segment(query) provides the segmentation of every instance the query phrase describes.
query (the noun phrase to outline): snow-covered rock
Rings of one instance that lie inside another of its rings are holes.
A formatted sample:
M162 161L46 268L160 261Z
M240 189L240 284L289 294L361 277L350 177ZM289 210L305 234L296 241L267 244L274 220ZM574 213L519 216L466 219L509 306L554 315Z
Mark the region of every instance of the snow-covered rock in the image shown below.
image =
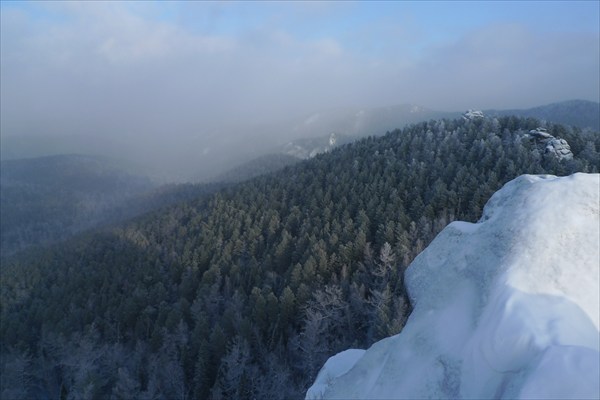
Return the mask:
M329 146L334 146L336 144L337 138L335 133L331 133L329 137Z
M484 118L484 113L481 111L477 110L473 110L469 109L464 113L462 117L466 120L472 120L480 118Z
M570 147L566 140L562 139L553 138L553 139L546 141L545 154L551 154L561 160L563 159L568 160L572 159L573 157Z
M535 142L539 150L544 154L553 156L560 160L569 160L573 158L573 154L567 141L563 139L555 137L548 133L545 128L539 128L532 130L530 130L526 137Z
M405 278L414 309L401 334L377 342L357 360L349 358L345 374L338 358L332 358L335 371L329 371L329 362L323 367L315 386L308 391L307 398L379 399L422 398L600 398L600 306L599 281L600 259L600 174L576 174L569 177L539 176L524 175L508 183L490 199L478 224L454 222L444 229L425 251L418 256L407 270Z
M551 139L555 137L550 134L549 134L545 128L539 127L537 128L529 131L529 135L532 137L540 139Z
M319 373L314 383L309 389L307 393L307 398L311 398L318 399L323 397L324 392L335 379L348 372L354 365L364 354L366 350L358 349L350 349L339 353L334 356L329 358Z

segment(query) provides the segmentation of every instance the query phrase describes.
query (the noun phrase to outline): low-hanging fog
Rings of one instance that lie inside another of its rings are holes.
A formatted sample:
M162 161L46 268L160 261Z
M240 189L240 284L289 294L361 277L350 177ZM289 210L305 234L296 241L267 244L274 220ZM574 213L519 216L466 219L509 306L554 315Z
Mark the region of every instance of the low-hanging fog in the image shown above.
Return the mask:
M37 140L39 152L87 152L126 158L158 175L172 179L207 178L228 167L297 137L299 124L308 123L329 110L356 110L410 103L441 111L461 111L468 108L526 108L568 99L599 100L600 85L599 2L592 2L534 2L314 3L108 2L1 2L1 133L3 144ZM330 133L304 130L302 134L323 135Z

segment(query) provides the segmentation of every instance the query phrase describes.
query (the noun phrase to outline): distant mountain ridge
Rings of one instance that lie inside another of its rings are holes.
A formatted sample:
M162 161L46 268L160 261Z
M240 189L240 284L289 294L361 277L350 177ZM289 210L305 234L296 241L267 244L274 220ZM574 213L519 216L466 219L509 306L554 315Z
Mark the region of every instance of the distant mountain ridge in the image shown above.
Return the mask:
M412 104L402 104L386 107L376 107L366 108L352 107L318 111L314 113L277 122L268 121L259 125L237 126L225 126L213 131L199 125L196 132L187 133L177 141L166 138L149 137L141 141L131 137L92 136L80 135L48 136L41 134L26 136L2 136L0 156L2 160L72 153L93 154L131 160L131 164L143 165L144 174L164 182L175 182L206 181L225 173L237 165L268 154L281 153L300 158L307 158L358 138L383 135L387 132L424 121L460 118L464 110L453 112L438 111ZM600 131L600 103L582 100L572 100L526 109L484 110L486 115L492 117L511 115L528 117ZM327 143L333 132L337 138L335 145Z
M126 162L98 156L72 154L0 161L0 215L0 257L6 257L31 246L44 246L60 242L80 232L125 220L150 211L210 194L225 187L227 183L193 184L169 184L159 186L148 178L131 172Z
M102 221L112 218L115 208L129 199L153 188L153 184L146 178L128 173L120 166L118 161L102 157L78 155L60 155L36 158L13 160L4 160L0 162L0 208L2 216L0 226L0 247L4 256L32 245L55 243L78 232L96 226Z
M317 154L329 151L335 147L348 143L363 137L372 135L376 136L384 134L388 131L401 128L408 125L429 120L448 119L460 118L462 112L446 112L433 110L413 104L405 104L395 106L365 109L344 109L314 114L308 117L302 122L297 122L293 129L299 138L280 146L277 151L303 159L310 158ZM488 117L513 116L534 118L544 121L568 125L584 129L589 128L600 132L600 103L583 100L571 100L562 102L553 103L528 109L484 110L482 114ZM321 136L313 137L315 132L321 132Z
M133 179L134 175L128 172L128 168L122 160L113 159L101 156L78 154L62 154L56 155L19 159L2 160L0 163L2 167L0 174L3 184L20 183L44 185L45 186L57 184L56 180L68 180L68 182L59 182L82 190L82 185L89 186L87 180L92 175L102 179L119 175L124 177L128 175ZM135 181L146 186L151 185L146 178L135 177ZM102 191L108 188L95 186L89 188Z
M570 100L568 101L558 102L527 109L516 109L498 110L492 109L483 111L488 116L507 116L511 115L523 117L531 117L546 121L568 125L584 129L589 127L595 131L600 131L600 103L586 100Z

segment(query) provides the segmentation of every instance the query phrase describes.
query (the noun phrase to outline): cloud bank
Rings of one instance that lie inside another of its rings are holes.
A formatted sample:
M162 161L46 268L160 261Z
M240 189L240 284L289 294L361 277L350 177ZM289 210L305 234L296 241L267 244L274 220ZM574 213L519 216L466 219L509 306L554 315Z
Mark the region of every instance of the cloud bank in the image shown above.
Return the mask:
M536 27L516 24L498 24L467 32L456 40L436 43L423 49L415 56L414 47L418 45L419 33L392 29L391 23L371 27L377 35L369 40L384 51L368 53L365 48L324 34L301 37L274 26L254 26L241 33L225 34L195 32L171 20L162 21L145 16L120 3L66 3L46 6L64 17L60 20L32 16L19 7L2 8L2 132L12 134L50 129L49 122L56 124L54 129L80 131L93 122L96 130L144 131L167 131L177 126L194 127L230 121L267 120L283 115L300 114L327 107L394 104L410 102L447 110L458 110L468 107L522 107L571 98L598 100L599 38L592 33L538 33ZM62 127L69 120L72 128Z
M409 12L361 19L368 10L352 10L356 3L221 3L188 2L169 4L102 2L4 3L1 9L1 135L46 134L79 134L125 138L142 138L150 143L193 137L207 138L226 134L251 135L252 130L239 127L284 120L326 109L351 106L372 107L413 102L437 110L456 111L468 108L518 108L577 98L599 101L600 84L599 30L569 30L505 20L466 27L445 35L439 15L431 21ZM450 22L466 10L447 17Z

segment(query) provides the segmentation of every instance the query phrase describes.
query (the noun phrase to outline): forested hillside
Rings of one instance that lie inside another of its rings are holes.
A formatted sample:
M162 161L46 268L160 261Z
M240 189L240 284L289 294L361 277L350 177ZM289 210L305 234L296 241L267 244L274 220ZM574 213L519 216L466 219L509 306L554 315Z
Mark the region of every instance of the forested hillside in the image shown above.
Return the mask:
M216 183L199 185L183 184L156 185L147 178L129 173L117 160L94 156L80 155L61 155L37 158L2 161L0 171L0 254L2 259L32 246L43 246L63 241L82 231L117 222L182 201L212 193L224 187L224 183Z
M2 398L35 397L64 398L103 397L124 398L300 398L328 356L348 347L365 347L379 339L400 332L410 310L402 279L404 269L446 224L455 219L477 221L488 197L506 182L523 173L566 175L576 171L597 172L600 136L557 125L547 125L549 134L568 140L575 159L561 162L540 152L522 136L541 124L538 120L504 117L495 119L429 121L375 138L367 138L266 176L144 216L122 226L84 235L58 248L21 256L2 265L1 319Z
M527 109L491 110L485 110L486 115L497 116L508 116L531 117L555 123L563 124L578 127L583 129L587 128L596 131L600 130L600 103L592 101L580 100L572 100L554 103Z
M62 155L37 158L2 161L0 171L0 211L1 215L0 230L0 248L3 257L32 245L48 244L59 241L114 217L113 211L128 199L153 188L152 183L146 178L130 174L115 164L115 160L101 157L77 155Z

